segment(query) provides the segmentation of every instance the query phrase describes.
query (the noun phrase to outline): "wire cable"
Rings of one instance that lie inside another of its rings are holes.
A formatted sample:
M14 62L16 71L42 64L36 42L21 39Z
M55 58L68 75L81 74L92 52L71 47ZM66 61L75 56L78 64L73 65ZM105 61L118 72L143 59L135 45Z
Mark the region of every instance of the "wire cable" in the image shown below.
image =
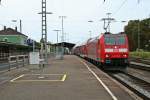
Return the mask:
M118 13L125 4L127 1L128 0L124 0L118 8L114 13L111 13L114 15Z

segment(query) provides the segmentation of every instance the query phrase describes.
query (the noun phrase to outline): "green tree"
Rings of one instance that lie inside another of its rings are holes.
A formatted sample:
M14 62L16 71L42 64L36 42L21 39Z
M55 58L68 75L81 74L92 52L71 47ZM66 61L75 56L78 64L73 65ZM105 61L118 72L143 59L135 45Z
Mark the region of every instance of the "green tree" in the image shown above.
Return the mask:
M129 47L131 51L135 51L138 47L138 31L140 34L140 49L147 50L149 51L150 49L150 17L149 19L145 19L140 21L138 20L131 20L129 21L127 26L125 26L125 33L127 34L129 41Z

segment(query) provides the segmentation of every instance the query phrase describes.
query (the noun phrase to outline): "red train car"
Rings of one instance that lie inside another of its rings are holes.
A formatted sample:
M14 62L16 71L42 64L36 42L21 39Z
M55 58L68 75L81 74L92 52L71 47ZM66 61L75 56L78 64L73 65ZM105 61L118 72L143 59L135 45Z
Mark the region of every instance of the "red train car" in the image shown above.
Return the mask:
M73 48L73 53L76 55L80 56L84 58L87 57L87 52L86 43L81 43L83 44L77 45Z
M115 70L119 70L126 69L129 63L128 60L129 53L128 44L128 40L126 34L122 33L117 34L105 33L106 34L101 34L100 36L93 38L89 39L86 43L84 47L84 49L80 55L83 55L83 51L84 53L84 57L91 60L91 61L95 62L100 65L105 69ZM83 48L83 45L80 45L80 48Z

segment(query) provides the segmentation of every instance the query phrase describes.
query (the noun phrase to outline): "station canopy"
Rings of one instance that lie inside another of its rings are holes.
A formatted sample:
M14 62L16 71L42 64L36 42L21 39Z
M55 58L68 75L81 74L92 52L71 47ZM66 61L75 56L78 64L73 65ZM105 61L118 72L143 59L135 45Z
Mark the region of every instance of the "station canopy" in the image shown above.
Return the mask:
M63 44L63 47L69 48L70 51L75 45L76 44L66 42L62 42L60 43L53 44L56 46L62 46Z

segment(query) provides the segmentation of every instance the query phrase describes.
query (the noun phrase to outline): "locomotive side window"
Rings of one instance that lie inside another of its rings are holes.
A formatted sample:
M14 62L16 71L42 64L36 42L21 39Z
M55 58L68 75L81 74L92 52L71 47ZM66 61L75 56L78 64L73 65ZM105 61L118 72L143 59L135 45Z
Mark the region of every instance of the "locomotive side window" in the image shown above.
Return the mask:
M105 37L105 43L108 45L115 45L115 37Z

